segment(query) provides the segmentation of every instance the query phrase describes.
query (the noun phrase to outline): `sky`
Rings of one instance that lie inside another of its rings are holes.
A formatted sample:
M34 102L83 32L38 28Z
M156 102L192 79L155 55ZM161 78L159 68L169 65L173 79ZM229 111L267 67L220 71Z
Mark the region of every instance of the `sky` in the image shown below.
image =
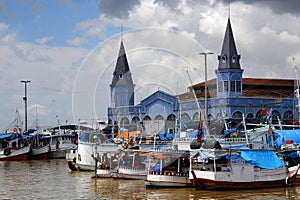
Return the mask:
M25 94L23 80L30 80L27 86L28 104L28 126L34 126L34 121L38 118L40 126L75 123L81 120L92 121L105 120L110 102L110 86L121 40L123 40L135 87L135 100L136 104L157 90L161 90L174 95L186 92L188 86L204 80L204 57L198 54L205 51L215 53L208 56L208 79L214 78L217 67L217 57L220 53L228 18L230 19L238 52L241 56L241 66L244 70L243 77L294 79L298 77L295 69L300 63L300 1L296 0L281 1L277 0L231 0L229 5L228 0L107 0L50 0L1 0L0 5L0 112L0 130L8 129L19 112L20 118L19 125L24 127L24 102L22 98Z

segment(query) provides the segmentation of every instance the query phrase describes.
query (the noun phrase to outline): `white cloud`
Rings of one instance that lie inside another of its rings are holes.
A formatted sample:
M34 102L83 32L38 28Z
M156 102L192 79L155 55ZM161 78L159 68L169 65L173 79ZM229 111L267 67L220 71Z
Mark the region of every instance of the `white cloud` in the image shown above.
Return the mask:
M9 25L5 23L0 22L0 32L4 32L8 30Z
M106 35L105 36L105 32L107 28L108 23L97 18L93 19L84 20L77 24L76 25L74 28L74 32L77 34L83 36L81 37L85 37L100 38L105 39Z
M5 35L5 36L1 38L1 42L7 43L14 42L17 38L17 34L14 32L10 33L9 33Z
M74 79L81 60L87 55L88 51L82 48L53 47L23 42L19 42L16 40L11 40L10 43L4 43L0 44L0 64L2 68L0 77L1 93L6 94L0 100L0 108L3 112L0 118L4 126L11 122L7 120L13 119L15 108L19 108L22 119L24 115L23 102L22 98L24 94L24 87L19 80L32 80L28 87L28 124L32 123L36 116L35 108L37 108L41 124L46 125L56 124L56 120L55 116L58 114L62 120L67 120L72 121L72 92Z
M36 39L36 42L43 45L43 44L47 43L47 42L52 40L54 38L51 36L47 36L49 37L45 37Z
M140 2L131 0L128 7L110 5L106 7L107 11L114 9L112 14L104 13L100 10L100 16L93 18L85 18L73 28L72 38L67 41L68 47L56 47L46 46L47 42L55 38L45 36L36 40L37 44L23 41L18 36L18 28L12 29L11 24L0 23L0 90L3 96L0 100L0 109L4 111L0 118L4 124L8 117L2 116L12 116L16 107L23 107L22 97L24 89L20 82L21 78L33 81L29 86L29 92L30 120L35 118L34 106L41 110L40 116L49 116L41 119L41 123L46 124L56 123L56 114L63 121L67 119L72 121L72 107L73 85L80 83L82 87L77 88L75 96L84 95L77 104L86 105L91 105L90 109L103 117L106 117L106 109L109 104L109 87L120 44L120 35L112 35L111 28L116 32L117 27L124 26L123 38L130 66L137 90L137 102L150 94L145 91L153 91L159 87L171 91L184 91L189 82L187 78L186 69L190 70L193 83L203 81L203 59L198 52L209 49L215 53L209 59L208 67L209 78L215 78L215 70L217 66L217 56L220 52L227 23L228 13L227 5L219 1L193 1L183 0L174 2L149 0ZM294 64L299 65L300 59L300 34L298 29L300 25L299 16L287 11L278 13L273 12L275 3L271 2L272 6L266 6L252 2L234 1L231 5L231 24L238 51L242 55L241 63L244 70L244 77L259 77L294 78ZM79 47L85 44L90 44L92 39L97 41L95 45L95 54L91 53L86 49ZM123 9L124 18L119 17L120 11L116 8ZM181 80L184 84L177 86L176 80ZM141 86L147 86L147 90L142 90ZM120 1L107 1L115 4ZM295 57L294 63L290 60ZM75 81L76 74L79 79ZM86 97L83 93L91 95ZM90 60L84 60L90 56Z
M84 38L76 37L70 40L67 40L67 44L73 46L80 46L84 44L87 44L88 42L89 41Z

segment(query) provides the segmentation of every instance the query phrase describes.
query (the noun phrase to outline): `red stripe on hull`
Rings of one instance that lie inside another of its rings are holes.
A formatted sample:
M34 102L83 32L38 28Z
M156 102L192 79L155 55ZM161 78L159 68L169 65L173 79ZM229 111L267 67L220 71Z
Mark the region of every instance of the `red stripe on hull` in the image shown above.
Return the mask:
M285 186L285 178L284 180L268 181L246 182L234 182L216 181L204 179L194 179L195 185L194 185L196 189L213 189L226 190L245 189L254 189L263 188L280 187Z
M30 160L46 160L48 155L48 153L42 153L44 154L30 155L29 155L27 159Z
M300 186L300 176L297 175L297 178L295 175L292 179L292 185L295 186Z
M0 161L25 161L27 159L28 155L28 153L23 154L14 156L8 156L0 158Z

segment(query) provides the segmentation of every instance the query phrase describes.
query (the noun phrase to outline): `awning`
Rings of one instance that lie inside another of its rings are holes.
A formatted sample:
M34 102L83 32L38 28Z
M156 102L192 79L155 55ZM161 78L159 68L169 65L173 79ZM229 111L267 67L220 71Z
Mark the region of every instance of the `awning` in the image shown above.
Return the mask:
M11 134L1 134L0 137L0 139L8 139L13 135Z

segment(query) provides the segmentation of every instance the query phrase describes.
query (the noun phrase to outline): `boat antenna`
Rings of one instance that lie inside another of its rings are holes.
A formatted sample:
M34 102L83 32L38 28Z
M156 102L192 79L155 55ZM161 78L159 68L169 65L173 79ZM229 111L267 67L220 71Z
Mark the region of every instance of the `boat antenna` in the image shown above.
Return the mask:
M120 29L121 33L121 41L123 41L123 27L121 23L121 31Z
M228 18L230 19L231 12L229 11L231 11L230 8L231 0L228 0Z

